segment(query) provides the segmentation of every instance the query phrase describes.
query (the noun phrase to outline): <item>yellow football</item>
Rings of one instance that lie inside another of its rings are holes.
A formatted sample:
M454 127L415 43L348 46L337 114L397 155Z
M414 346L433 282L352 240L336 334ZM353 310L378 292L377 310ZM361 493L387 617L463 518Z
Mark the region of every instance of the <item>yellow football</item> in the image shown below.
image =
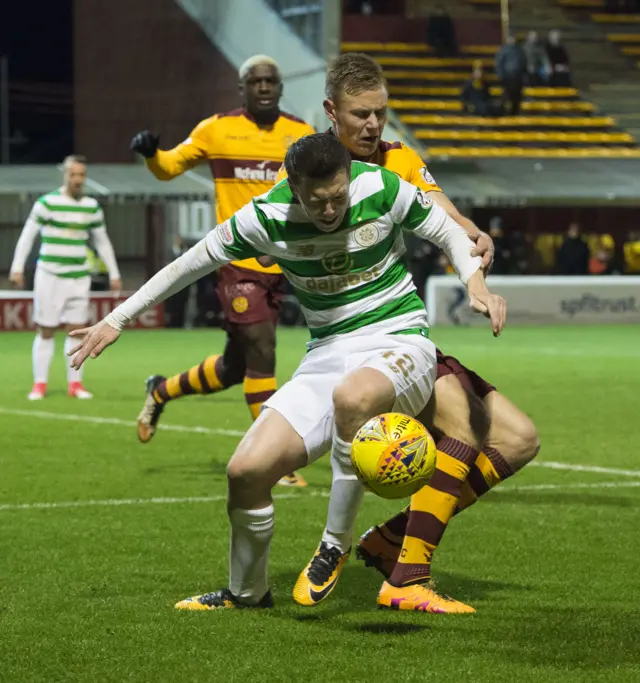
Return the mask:
M428 430L418 421L408 416L397 413L388 413L372 418L360 428L353 442L351 456L352 466L359 480L370 490L383 498L392 499L404 498L412 495L425 485L434 473L436 465L436 445Z

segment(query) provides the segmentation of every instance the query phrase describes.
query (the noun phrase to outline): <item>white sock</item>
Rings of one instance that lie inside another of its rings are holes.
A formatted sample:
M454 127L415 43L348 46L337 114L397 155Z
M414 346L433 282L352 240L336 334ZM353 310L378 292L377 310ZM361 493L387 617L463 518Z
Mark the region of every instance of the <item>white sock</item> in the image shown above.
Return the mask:
M267 566L270 543L274 528L274 506L270 505L266 508L255 510L247 510L235 509L230 510L229 515L231 525L230 568L229 588L234 596L250 604L257 604L268 590Z
M350 456L352 444L344 441L335 434L332 442L331 460L333 475L326 526L322 539L325 543L339 548L342 553L347 552L352 544L355 521L364 493L364 488L360 483L352 469Z
M78 344L78 340L68 336L65 339L64 346L65 362L67 369L67 379L69 384L76 382L81 382L82 380L83 368L75 369L71 367L71 358L67 355L72 348Z
M45 339L38 333L34 339L32 350L32 359L34 383L48 383L48 378L50 365L54 354L55 346L55 342L54 338Z

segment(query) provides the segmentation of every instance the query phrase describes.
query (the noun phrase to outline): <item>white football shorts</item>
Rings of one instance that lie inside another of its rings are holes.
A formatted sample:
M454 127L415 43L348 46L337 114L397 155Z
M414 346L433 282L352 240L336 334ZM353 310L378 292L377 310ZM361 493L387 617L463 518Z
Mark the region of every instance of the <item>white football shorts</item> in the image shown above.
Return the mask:
M56 328L61 324L84 325L89 321L89 296L91 280L89 276L78 278L69 278L57 276L37 266L34 281L34 298L33 319L35 324L43 327Z
M435 345L427 338L419 334L394 334L376 333L342 339L309 351L290 380L265 402L263 407L277 410L304 440L309 464L331 450L334 420L333 391L347 375L357 369L366 367L378 370L387 376L395 387L396 399L393 411L416 417L429 401L435 383L437 366Z

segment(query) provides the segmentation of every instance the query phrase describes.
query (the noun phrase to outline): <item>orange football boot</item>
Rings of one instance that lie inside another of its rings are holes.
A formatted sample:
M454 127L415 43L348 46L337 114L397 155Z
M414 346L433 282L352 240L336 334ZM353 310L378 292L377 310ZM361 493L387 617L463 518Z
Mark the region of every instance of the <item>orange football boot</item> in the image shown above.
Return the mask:
M384 581L377 598L378 608L406 611L414 611L441 614L466 614L475 613L475 609L450 597L440 595L427 584L417 584L401 587L396 587Z

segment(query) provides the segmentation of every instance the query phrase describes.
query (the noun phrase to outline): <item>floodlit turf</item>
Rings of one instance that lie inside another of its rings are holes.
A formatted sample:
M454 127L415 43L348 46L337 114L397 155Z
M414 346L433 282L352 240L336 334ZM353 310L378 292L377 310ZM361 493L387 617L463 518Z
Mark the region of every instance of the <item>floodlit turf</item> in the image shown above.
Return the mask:
M436 342L481 372L530 413L540 428L543 461L625 470L625 474L531 467L452 522L434 564L439 588L478 608L476 616L437 616L377 611L374 603L380 577L351 560L333 597L315 610L294 606L290 593L297 575L312 554L323 528L330 474L326 458L306 471L311 487L302 491L278 490L276 533L271 554L271 579L277 607L269 612L176 613L172 604L189 595L222 587L227 577L228 530L225 507L225 466L238 437L208 433L163 431L146 447L137 442L133 424L142 402L143 379L153 372L179 372L222 346L219 332L130 332L101 359L87 364L86 385L97 397L85 403L65 397L61 336L58 340L50 399L29 404L31 335L5 334L0 338L2 381L0 393L0 682L163 682L364 681L513 682L546 681L640 681L640 521L640 416L640 332L633 328L577 328L509 329L496 341L486 329L433 331ZM242 431L250 424L240 388L214 397L185 399L168 407L165 424ZM284 382L303 352L304 330L283 330L280 334L278 376ZM359 532L396 510L398 504L368 496L358 521ZM18 509L19 504L139 500L138 504ZM152 498L181 498L214 497L209 501L147 502ZM109 424L81 420L87 416L117 419ZM77 420L55 420L50 414L79 416Z

